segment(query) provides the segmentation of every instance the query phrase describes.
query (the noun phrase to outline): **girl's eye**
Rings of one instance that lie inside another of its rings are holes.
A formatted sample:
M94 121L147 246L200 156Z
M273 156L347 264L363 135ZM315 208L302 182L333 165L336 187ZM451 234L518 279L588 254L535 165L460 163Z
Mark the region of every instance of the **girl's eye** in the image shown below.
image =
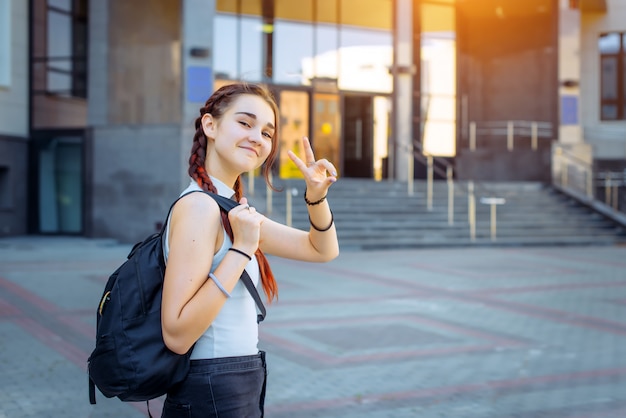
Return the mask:
M272 135L268 132L263 132L263 134L266 138L270 140L272 139Z
M249 129L250 125L247 122L243 121L238 122L243 126L248 127Z

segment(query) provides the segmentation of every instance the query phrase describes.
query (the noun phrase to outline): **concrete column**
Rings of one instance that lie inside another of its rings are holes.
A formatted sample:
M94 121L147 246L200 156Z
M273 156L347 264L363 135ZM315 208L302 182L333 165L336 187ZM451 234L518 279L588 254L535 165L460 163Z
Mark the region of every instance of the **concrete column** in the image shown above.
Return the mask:
M413 32L412 27L412 14L413 0L397 0L395 4L394 23L395 34L394 41L394 90L393 95L394 119L393 123L395 144L394 165L394 178L401 181L407 181L412 175L413 170L412 143L413 134L412 129L412 118L413 114L412 103L412 75L414 66L413 62L412 45Z
M181 78L182 96L181 141L181 186L186 186L189 181L187 172L188 162L193 136L195 132L194 121L199 115L199 111L213 91L213 85L214 75L212 62L213 52L214 20L216 4L214 0L183 0L181 52L182 60Z
M91 127L102 126L106 125L108 121L107 108L108 110L108 45L109 9L109 0L89 0L89 47L88 66L89 70L88 81L88 98L87 125Z
M580 115L580 89L579 85L581 78L581 18L579 9L570 9L568 0L559 0L558 67L559 95L558 101L559 107L559 142L565 144L576 144L583 142Z

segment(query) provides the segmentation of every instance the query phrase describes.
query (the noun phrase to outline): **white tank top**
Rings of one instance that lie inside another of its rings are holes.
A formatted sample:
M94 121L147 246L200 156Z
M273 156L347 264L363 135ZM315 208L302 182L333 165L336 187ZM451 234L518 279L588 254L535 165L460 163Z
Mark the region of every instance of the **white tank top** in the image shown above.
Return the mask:
M253 355L258 353L258 336L257 311L255 302L243 283L239 281L231 293L231 298L228 298L209 328L204 332L196 343L191 354L191 359L206 359L223 357ZM210 272L214 272L233 243L224 230L224 241L222 245L213 257L213 261ZM259 267L257 259L253 256L245 268L254 284L258 287L259 275ZM229 197L235 192L216 178L211 177L219 195ZM169 219L168 217L163 248L166 265L169 252ZM189 186L183 191L181 195L193 190L202 190L192 179Z

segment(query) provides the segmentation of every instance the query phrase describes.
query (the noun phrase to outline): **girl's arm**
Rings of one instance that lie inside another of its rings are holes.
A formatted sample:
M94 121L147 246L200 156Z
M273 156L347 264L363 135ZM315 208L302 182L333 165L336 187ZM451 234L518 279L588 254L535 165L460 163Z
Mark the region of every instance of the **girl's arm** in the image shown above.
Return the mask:
M219 208L216 202L208 196L200 193L193 193L180 200L175 206L170 220L169 243L170 249L163 287L162 308L162 326L164 342L173 351L180 354L186 353L213 321L221 309L227 297L208 276L213 262L213 255L224 240ZM229 250L213 273L228 293L232 291L249 260L242 255ZM233 216L241 215L249 220L254 216L248 212L241 214L244 209L242 205L230 211ZM242 251L250 251L245 242L238 241Z
M289 150L289 156L303 174L306 184L305 196L311 226L308 232L289 227L268 219L264 220L261 226L260 246L263 251L277 256L305 261L320 262L330 261L338 256L339 248L336 230L327 197L329 187L336 182L336 169L331 163L324 159L316 161L308 139L303 137L303 161Z

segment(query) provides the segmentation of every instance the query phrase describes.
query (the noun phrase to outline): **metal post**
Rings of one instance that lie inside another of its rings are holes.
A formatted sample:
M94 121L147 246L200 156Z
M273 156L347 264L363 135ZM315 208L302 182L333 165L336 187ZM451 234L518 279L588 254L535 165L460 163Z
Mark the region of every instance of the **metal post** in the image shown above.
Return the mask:
M593 169L589 169L585 172L587 173L586 180L586 193L589 198L593 198L594 194L593 187Z
M269 217L272 213L272 208L273 204L272 200L273 196L273 192L269 185L270 184L266 185L266 212ZM269 178L269 182L271 185L272 181L272 176L271 171L268 176Z
M610 174L609 172L605 172L605 202L607 206L611 206L611 190L612 190Z
M615 182L613 186L613 191L612 195L613 199L613 202L612 206L614 210L618 210L618 205L619 201L618 197L619 183Z
M428 211L432 211L433 207L433 158L430 154L427 157L427 207Z
M250 196L254 196L254 172L255 171L251 170L247 172L248 176L248 195Z
M414 155L413 156L414 149L412 143L409 147L407 164L408 173L407 171L407 190L408 196L414 196Z
M292 191L293 190L289 189L286 194L286 218L285 222L287 226L292 226Z
M491 236L491 241L495 241L496 239L496 228L497 230L496 223L496 206L498 206L494 203L491 203L490 208L490 218L491 224L490 228Z
M514 122L512 121L508 121L507 124L507 147L508 151L512 151L513 150L514 130Z
M453 171L452 167L448 166L446 171L448 188L448 225L454 225L454 190Z
M471 242L475 242L476 238L476 227L475 220L476 216L475 211L475 205L474 188L473 181L470 181L468 185L469 190L468 199L468 212L470 231L470 238Z
M533 151L536 151L538 146L538 126L537 122L531 122L531 146Z
M469 136L469 145L470 151L475 151L476 147L476 122L472 121L469 125L469 131L470 129Z

